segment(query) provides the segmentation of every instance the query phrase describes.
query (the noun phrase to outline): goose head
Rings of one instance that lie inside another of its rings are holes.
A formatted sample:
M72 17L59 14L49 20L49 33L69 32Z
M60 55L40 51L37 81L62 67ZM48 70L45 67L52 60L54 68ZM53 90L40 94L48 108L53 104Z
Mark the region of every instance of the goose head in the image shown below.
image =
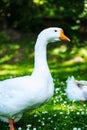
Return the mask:
M45 29L38 35L38 39L39 38L42 40L46 41L46 43L59 41L63 40L66 41L70 41L70 40L67 36L66 37L62 28L55 27L51 27L46 29Z

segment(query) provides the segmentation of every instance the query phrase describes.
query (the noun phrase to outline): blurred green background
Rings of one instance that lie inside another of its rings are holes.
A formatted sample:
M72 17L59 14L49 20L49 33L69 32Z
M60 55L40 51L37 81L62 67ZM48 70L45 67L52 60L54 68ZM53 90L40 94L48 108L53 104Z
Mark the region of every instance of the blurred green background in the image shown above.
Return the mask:
M45 28L55 26L63 28L66 35L71 39L71 43L65 42L58 42L54 44L53 43L48 45L47 53L49 66L53 79L54 77L55 88L55 92L53 98L45 105L34 111L25 113L23 117L16 125L16 129L22 127L22 130L28 129L28 124L32 125L31 126L30 130L36 128L36 130L87 130L87 103L75 102L68 100L65 93L66 83L67 78L72 75L79 80L87 80L87 22L87 0L47 0L0 0L0 80L3 80L9 78L26 75L30 75L32 73L34 65L34 47L38 33ZM0 129L8 130L8 125L0 121Z
M79 30L79 32L83 32L87 30L85 29L87 17L86 18L87 12L87 0L69 0L71 1L63 0L57 0L59 1L53 0L47 0L49 1L43 0L18 0L14 1L10 0L1 0L0 3L0 29L13 28L21 31L34 32L50 26L60 26L67 30Z

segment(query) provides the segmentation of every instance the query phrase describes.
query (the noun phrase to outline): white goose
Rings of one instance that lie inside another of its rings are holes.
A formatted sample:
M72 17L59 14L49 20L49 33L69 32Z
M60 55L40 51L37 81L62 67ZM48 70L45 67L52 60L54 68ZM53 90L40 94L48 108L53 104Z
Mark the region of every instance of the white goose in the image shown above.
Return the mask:
M68 78L67 82L67 86L65 92L66 90L67 97L71 100L78 100L83 101L87 100L87 81L81 80L80 81L76 80L75 79L73 76L69 78Z
M53 80L51 75L47 64L46 53L46 49L47 43L51 42L55 42L61 40L70 41L70 39L64 35L62 28L52 27L42 31L38 36L35 47L35 61L34 70L31 76L26 76L9 79L2 81L0 81L0 119L5 122L9 122L10 126L10 130L14 130L14 126L13 123L18 121L22 116L23 112L27 110L31 110L36 108L45 103L51 98L54 92L54 87Z

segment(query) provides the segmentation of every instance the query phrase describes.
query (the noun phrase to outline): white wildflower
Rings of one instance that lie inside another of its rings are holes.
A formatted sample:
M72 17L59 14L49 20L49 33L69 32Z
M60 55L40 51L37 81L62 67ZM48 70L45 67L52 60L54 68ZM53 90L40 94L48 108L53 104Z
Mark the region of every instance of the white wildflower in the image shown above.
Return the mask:
M20 128L19 126L18 130L22 130L21 126Z
M73 130L79 130L77 128L73 128Z
M28 123L27 128L26 130L29 130L31 126L31 124L29 124Z
M53 123L53 120L51 120L51 123Z
M83 110L81 113L83 116L85 114Z
M55 117L58 115L56 114L52 115Z
M33 130L36 130L36 128L33 128Z
M34 117L37 117L37 114L35 114Z
M80 112L75 113L78 115L80 115Z
M63 113L64 112L60 112L61 116Z
M78 130L81 130L81 128L78 128Z

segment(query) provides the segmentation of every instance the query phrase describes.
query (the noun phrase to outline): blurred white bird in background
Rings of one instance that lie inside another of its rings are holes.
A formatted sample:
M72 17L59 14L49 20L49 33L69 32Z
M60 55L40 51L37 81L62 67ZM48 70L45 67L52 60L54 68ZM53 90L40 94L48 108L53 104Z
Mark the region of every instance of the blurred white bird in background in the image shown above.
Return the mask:
M72 76L73 77L69 77L67 80L67 85L65 90L68 98L71 100L75 100L86 101L87 99L87 81L83 80L77 81L79 80L77 80Z

